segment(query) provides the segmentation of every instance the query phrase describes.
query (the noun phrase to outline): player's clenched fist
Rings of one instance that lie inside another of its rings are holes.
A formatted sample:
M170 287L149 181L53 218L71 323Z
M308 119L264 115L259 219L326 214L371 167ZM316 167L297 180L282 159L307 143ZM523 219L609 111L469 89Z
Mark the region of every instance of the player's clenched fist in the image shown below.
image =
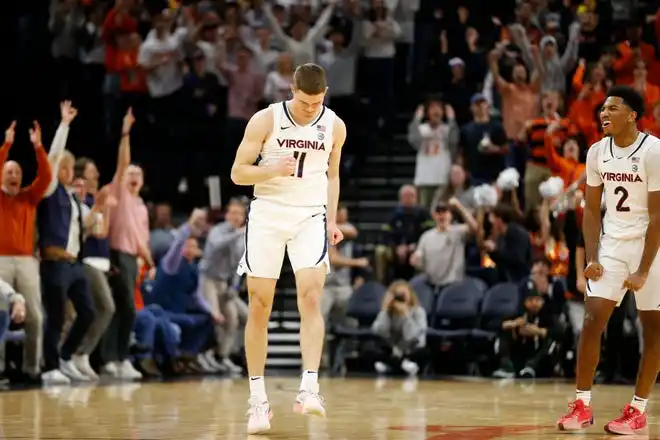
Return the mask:
M644 274L637 272L632 274L627 277L623 284L623 288L634 291L637 291L641 289L645 283L647 276Z
M600 263L596 262L590 262L586 267L583 274L586 279L590 280L595 281L599 280L602 276L604 271L603 267Z
M290 156L273 163L272 165L267 165L273 169L274 173L277 177L281 177L292 176L295 172L297 160Z

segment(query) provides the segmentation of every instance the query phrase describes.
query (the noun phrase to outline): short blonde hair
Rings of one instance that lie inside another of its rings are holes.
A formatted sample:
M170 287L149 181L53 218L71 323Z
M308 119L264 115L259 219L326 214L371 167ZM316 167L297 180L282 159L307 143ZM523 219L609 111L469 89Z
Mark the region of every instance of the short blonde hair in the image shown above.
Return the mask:
M66 150L65 149L62 153L59 164L69 162L73 164L75 164L75 157L70 151Z

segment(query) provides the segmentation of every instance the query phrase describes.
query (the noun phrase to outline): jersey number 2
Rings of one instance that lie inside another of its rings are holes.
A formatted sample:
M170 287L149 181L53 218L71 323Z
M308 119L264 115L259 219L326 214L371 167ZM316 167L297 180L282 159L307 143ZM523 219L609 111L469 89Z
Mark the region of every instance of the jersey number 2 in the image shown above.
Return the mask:
M614 194L619 196L619 199L616 205L616 211L621 212L630 212L630 207L624 205L629 195L628 191L623 186L619 186L614 189Z
M293 174L294 177L302 178L305 159L307 154L308 153L304 152L295 151L293 155L294 159L298 160L297 161L297 164L296 169Z

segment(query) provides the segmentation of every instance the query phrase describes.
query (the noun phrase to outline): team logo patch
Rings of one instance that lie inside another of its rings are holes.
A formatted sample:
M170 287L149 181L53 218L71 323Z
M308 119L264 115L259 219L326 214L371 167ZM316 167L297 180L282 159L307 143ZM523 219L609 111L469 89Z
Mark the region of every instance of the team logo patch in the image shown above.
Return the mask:
M326 127L323 125L317 125L317 130L320 132L324 132L326 131Z
M631 158L632 163L637 164L635 163L639 163L639 159L638 157L635 157Z
M632 164L632 170L633 172L637 172L638 170L638 165L634 164L633 166Z
M318 133L318 140L324 140L324 134L322 133Z

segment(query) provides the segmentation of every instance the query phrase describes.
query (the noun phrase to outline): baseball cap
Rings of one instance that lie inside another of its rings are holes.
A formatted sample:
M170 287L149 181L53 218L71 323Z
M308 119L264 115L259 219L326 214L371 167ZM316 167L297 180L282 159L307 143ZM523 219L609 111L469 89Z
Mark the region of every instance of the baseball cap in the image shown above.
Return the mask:
M460 66L464 66L465 64L465 63L462 59L458 57L454 57L449 60L449 66L451 67Z
M487 99L483 93L477 93L471 96L471 103L472 105L476 104L480 102L487 101Z

